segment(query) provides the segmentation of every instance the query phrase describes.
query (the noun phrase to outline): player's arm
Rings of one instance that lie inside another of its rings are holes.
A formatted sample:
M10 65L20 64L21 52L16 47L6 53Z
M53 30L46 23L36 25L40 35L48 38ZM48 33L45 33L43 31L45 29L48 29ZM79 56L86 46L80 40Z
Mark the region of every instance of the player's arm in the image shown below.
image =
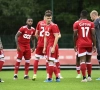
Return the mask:
M44 36L44 45L43 52L45 55L46 51L47 43L47 39L45 35Z
M92 36L93 48L93 52L97 51L96 50L96 43L95 30L93 29L91 30Z
M58 36L58 38L61 38L61 33L59 33Z
M53 46L51 50L51 53L54 53L55 52L55 48L58 43L59 35L60 34L56 33L54 34L55 38Z
M38 30L36 30L35 35L35 36L38 40L39 35L38 34Z
M31 37L32 45L33 45L32 52L33 53L35 49L35 36L32 35Z
M73 25L73 38L74 46L74 50L77 51L76 40L77 42L78 34L78 26L77 22L78 24L77 20Z
M18 37L22 34L20 33L22 32L18 31L15 36L15 40L18 52L19 50L20 52L20 48L18 44Z
M4 49L3 48L2 42L0 37L0 50Z
M76 46L76 42L78 37L77 36L77 30L74 30L73 32L73 36L74 46L74 50L77 51Z

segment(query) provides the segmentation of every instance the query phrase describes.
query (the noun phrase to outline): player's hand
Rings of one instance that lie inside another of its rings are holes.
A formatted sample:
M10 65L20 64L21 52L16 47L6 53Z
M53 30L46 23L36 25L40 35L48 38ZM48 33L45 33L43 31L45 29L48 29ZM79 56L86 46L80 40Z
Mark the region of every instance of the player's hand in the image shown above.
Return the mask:
M93 50L92 50L94 54L96 51L96 46L93 46Z
M54 53L55 52L55 48L53 46L51 49L51 53Z
M77 51L77 46L74 46L74 49L76 53Z
M32 54L35 50L35 48L33 47L31 52Z
M17 47L17 51L20 51L20 47L18 45Z
M43 48L43 53L46 54L46 48Z

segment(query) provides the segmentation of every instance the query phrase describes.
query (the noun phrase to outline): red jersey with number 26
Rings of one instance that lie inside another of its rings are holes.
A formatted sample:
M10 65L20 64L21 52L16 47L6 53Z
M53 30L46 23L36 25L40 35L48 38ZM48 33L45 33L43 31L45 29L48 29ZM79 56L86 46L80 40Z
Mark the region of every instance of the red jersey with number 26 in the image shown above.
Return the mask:
M37 25L36 30L38 30L38 36L39 34L37 45L39 47L43 47L44 45L44 29L46 25L46 21L44 20L40 21L39 21Z
M18 43L25 45L30 44L30 40L31 36L35 34L35 30L32 26L31 29L28 29L27 26L22 26L19 30L18 32L22 33L21 34L18 38Z
M57 25L58 24L51 23L48 25L46 25L45 30L45 35L47 39L47 44L52 46L54 43L55 38L54 34L56 33L60 33L59 29Z
M84 47L92 47L92 39L91 30L95 29L94 28L94 23L86 19L81 19L83 20L76 21L73 26L73 30L77 30L78 32L78 36L77 43L76 41L77 46Z

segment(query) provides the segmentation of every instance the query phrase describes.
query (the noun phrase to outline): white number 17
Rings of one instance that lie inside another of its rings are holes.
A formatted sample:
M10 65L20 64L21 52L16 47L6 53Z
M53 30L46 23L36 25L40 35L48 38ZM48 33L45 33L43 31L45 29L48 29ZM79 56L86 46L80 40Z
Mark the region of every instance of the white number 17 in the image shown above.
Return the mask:
M90 27L81 27L82 31L82 35L83 37L87 37L88 36L89 28Z

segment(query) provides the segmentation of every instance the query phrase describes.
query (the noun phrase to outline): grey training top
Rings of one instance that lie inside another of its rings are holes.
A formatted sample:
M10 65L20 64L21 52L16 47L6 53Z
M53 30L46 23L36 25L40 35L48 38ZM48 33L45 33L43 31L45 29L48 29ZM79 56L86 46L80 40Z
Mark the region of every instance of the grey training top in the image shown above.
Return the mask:
M95 26L96 38L99 43L100 41L100 18L96 19L94 22Z

